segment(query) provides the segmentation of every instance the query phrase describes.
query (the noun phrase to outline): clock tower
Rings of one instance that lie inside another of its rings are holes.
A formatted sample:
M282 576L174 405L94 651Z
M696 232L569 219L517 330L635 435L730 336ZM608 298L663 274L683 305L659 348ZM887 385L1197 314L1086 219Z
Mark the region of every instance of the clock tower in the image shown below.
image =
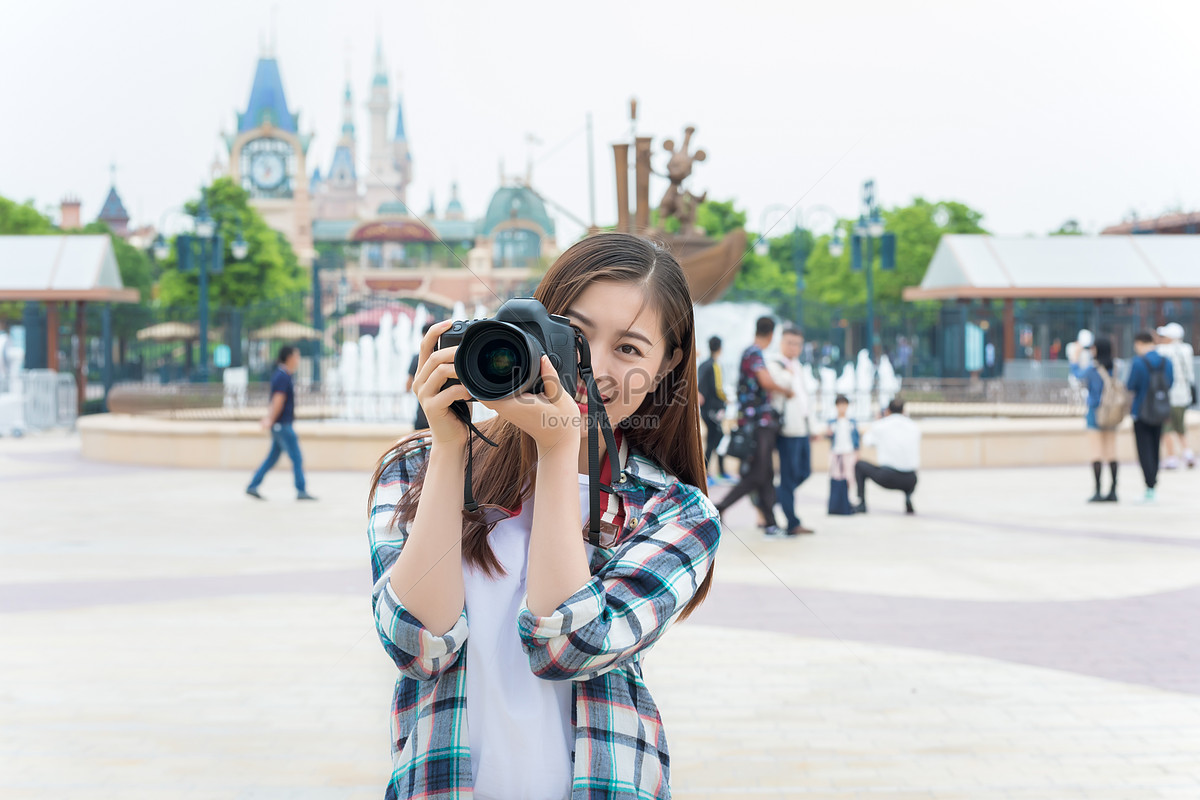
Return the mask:
M237 133L225 136L230 155L229 164L230 178L249 193L251 203L271 227L283 233L291 244L302 266L310 266L314 257L311 202L308 191L305 157L311 136L299 133L298 114L289 111L278 65L274 57L263 56L258 62L246 111L238 114Z

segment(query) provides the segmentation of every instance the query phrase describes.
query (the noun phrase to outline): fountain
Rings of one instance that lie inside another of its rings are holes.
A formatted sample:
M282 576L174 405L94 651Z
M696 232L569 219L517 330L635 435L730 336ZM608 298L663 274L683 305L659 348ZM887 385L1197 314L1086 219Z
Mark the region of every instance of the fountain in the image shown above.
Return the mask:
M885 408L900 391L902 380L896 374L888 356L884 354L881 359L878 371L878 402L880 410Z
M820 415L819 419L824 423L836 416L835 403L837 393L837 383L838 377L835 369L828 366L819 366L820 397L817 408Z
M876 417L872 403L872 393L875 377L875 367L867 350L859 350L855 372L855 394L851 397L852 405L850 416L860 422L872 420Z

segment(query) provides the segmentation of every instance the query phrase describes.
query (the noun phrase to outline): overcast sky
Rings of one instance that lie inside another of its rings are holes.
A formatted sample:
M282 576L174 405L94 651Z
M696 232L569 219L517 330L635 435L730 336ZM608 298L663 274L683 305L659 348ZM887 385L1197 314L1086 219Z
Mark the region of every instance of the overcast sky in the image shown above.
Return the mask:
M827 226L823 205L846 217L857 213L861 182L873 176L883 205L907 204L914 196L963 201L985 213L985 227L999 234L1045 233L1073 217L1092 233L1136 210L1143 218L1171 208L1200 209L1198 2L1017 1L825 2L552 3L211 0L205 3L120 0L104 3L1 0L0 194L46 208L70 192L82 197L85 219L94 219L109 185L109 162L117 163L117 185L135 222L157 223L202 184L248 96L261 42L273 34L288 101L313 139L308 162L327 171L338 132L347 62L355 96L361 160L366 157L366 97L376 36L381 36L393 83L401 72L407 131L415 162L409 204L423 212L433 191L442 208L456 179L469 216L481 216L498 182L501 159L508 173L521 173L532 154L534 186L581 218L589 217L585 117L594 114L597 218L603 224L615 220L612 142L629 137L628 98L639 98L638 133L654 135L655 169L666 166L660 143L692 123L709 159L695 168L693 189L746 207L755 230L772 204L798 205L818 228ZM581 229L558 213L560 243L569 243ZM774 208L768 226L784 214Z

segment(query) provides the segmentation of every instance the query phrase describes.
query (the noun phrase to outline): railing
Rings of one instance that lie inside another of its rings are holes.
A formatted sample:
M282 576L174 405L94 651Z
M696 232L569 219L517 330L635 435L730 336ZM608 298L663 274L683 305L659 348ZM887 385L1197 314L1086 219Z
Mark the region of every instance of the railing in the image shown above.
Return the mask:
M270 387L269 383L249 383L231 390L219 384L178 383L174 384L142 383L126 383L114 386L108 397L109 410L114 413L152 416L184 420L257 420L264 416L269 405ZM294 392L295 415L299 419L347 419L359 421L411 422L415 408L413 396L407 393L357 391L348 393L333 386L295 385Z
M1029 381L915 378L906 380L899 395L905 400L909 414L920 417L979 416L1063 417L1083 415L1086 406L1084 393L1065 384L1042 381ZM147 415L184 420L258 420L267 412L270 388L268 383L250 383L232 393L219 384L191 384L126 383L115 386L109 395L109 409L115 413ZM415 405L412 393L375 391L346 392L328 384L295 386L295 415L301 419L332 419L371 422L411 422ZM812 399L818 415L833 416L832 400L819 390ZM854 410L878 408L878 395L873 392L869 401L853 392L851 398ZM864 420L872 414L863 410ZM831 407L826 415L825 404Z
M72 374L39 369L24 372L21 377L24 400L24 424L34 430L73 425L78 415L78 399L75 379Z

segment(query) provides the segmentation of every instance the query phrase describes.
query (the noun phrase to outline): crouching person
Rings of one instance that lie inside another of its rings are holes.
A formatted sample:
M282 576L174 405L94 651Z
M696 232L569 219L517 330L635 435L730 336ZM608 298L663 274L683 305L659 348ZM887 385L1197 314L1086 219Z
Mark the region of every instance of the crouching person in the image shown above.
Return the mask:
M876 447L878 465L860 459L855 466L855 475L859 502L855 510L859 513L866 513L865 489L867 480L871 480L882 488L904 492L906 513L911 514L915 513L912 496L917 484L917 472L919 468L921 432L915 422L905 415L903 401L897 398L891 401L883 417L872 424L864 437L865 445Z

